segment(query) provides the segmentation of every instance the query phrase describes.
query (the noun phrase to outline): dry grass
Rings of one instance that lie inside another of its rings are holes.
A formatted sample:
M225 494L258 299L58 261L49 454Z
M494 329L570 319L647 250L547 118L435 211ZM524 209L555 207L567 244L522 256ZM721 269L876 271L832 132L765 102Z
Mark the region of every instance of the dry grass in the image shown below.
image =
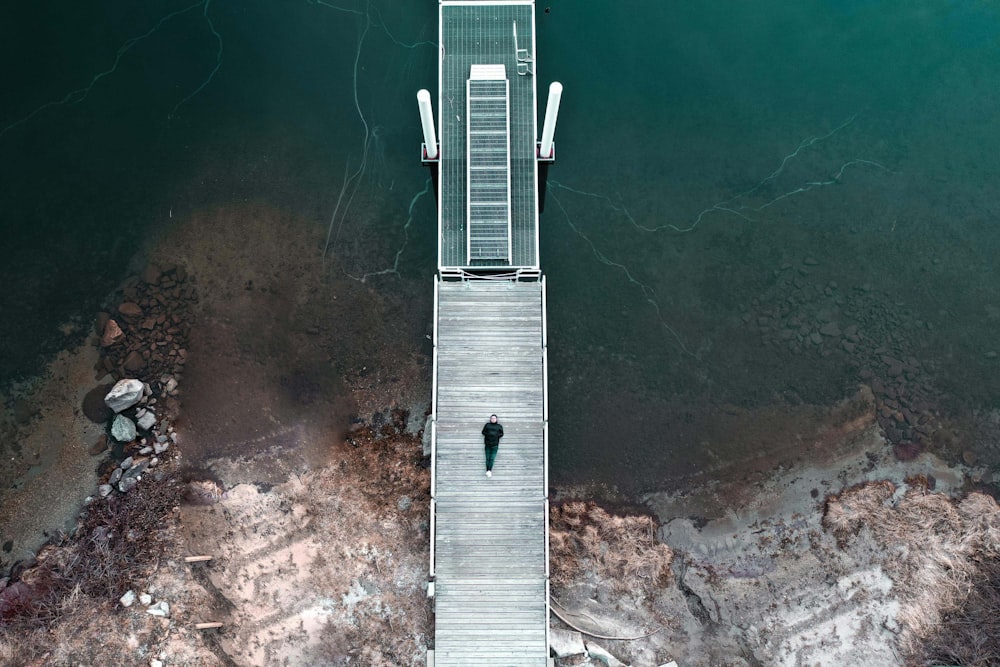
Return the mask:
M139 588L154 569L168 541L174 509L180 502L181 486L172 476L159 482L141 485L127 494L114 494L106 500L95 501L81 516L74 535L44 547L39 554L37 565L23 573L19 580L0 594L0 655L4 665L31 665L42 659L46 665L61 648L55 638L63 633L49 632L56 623L63 627L90 627L95 615L109 616L119 597L130 588Z
M669 581L673 553L668 546L659 542L656 537L656 526L652 517L643 515L618 516L610 514L592 502L568 502L552 506L550 513L550 560L552 585L557 588L569 586L585 576L611 583L614 590L620 593L641 593L648 598Z
M885 551L884 567L893 579L902 604L897 618L903 629L901 644L907 652L911 665L958 664L977 667L1000 664L1000 511L994 498L974 492L959 501L931 492L916 480L910 480L911 486L895 504L889 502L896 488L889 482L877 482L859 485L827 499L823 520L825 528L833 533L843 546L865 528Z

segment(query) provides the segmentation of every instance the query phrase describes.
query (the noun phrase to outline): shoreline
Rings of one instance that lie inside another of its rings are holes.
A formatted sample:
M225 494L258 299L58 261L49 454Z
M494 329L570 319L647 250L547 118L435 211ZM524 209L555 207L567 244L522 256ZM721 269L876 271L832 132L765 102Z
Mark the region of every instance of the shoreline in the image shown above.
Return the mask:
M119 317L121 334L147 342L107 344L99 370L125 376L142 359L154 376L145 403L170 424L156 434L176 442L153 470L181 495L160 499L158 481L142 479L131 491L111 490L108 498L142 500L148 491L157 497L157 530L142 538L163 554L120 584L155 604L130 608L112 599L86 599L81 609L105 612L82 631L68 608L49 621L54 634L90 660L135 660L139 649L165 663L198 659L203 664L254 664L262 659L331 660L364 655L374 664L418 664L432 634L432 614L422 589L426 579L428 481L419 439L429 399L428 367L418 347L400 348L397 337L373 326L393 310L374 290L345 280L329 281L314 264L296 264L318 239L288 233L299 222L250 205L239 212L214 212L185 226L150 258L165 268L125 281L115 310L98 321L115 338L110 321ZM659 558L655 587L632 571L644 595L634 597L614 588L630 578L601 576L579 551L578 579L566 579L554 590L568 619L591 618L607 636L639 636L654 618L662 628L641 641L589 640L592 657L601 648L634 664L761 664L736 659L744 654L785 665L794 656L823 661L826 655L852 656L832 617L866 629L874 617L893 617L906 601L897 595L891 565L848 540L843 547L824 521L827 506L855 486L889 478L900 507L918 495L965 494L988 480L986 468L943 462L927 452L900 463L883 434L885 400L865 386L833 406L804 406L797 412L730 411L726 417L736 424L781 424L768 452L741 462L722 461L684 482L683 488L626 498L610 487L556 487L552 506L568 509L573 494L619 501L608 513L603 501L597 526L641 525L649 546L666 545L672 555ZM98 461L84 451L96 427L81 413L85 393L95 384L96 341L91 339L47 374L52 405L33 425L55 422L71 468L90 471ZM117 501L95 496L74 533L43 549L36 570L19 571L5 590L32 583L102 529L90 524ZM168 286L192 305L182 324L152 311L171 308L146 292L154 277L176 276L184 266L182 284ZM113 632L100 623L126 622L143 638L137 648L124 642L98 647L88 639ZM125 477L118 461L153 446L139 438L106 458L100 472ZM246 243L272 246L250 269L241 258ZM872 631L866 648L876 652L899 633ZM857 607L856 592L874 585L878 604ZM359 349L342 348L338 332L347 340L363 331L369 335ZM780 627L796 623L825 628L821 632L782 633ZM226 627L207 635L192 628L208 618ZM183 555L212 555L209 565L186 565ZM163 362L184 359L169 370L177 385L167 388ZM269 634L298 637L295 647L278 645ZM145 612L163 602L170 606L166 617ZM191 299L184 282L197 283L200 300ZM562 664L597 664L567 654ZM628 539L607 528L600 540ZM329 653L330 646L354 647L339 657ZM71 494L46 492L67 503ZM746 609L769 611L750 618ZM829 598L831 580L840 598ZM233 233L247 228L250 241Z

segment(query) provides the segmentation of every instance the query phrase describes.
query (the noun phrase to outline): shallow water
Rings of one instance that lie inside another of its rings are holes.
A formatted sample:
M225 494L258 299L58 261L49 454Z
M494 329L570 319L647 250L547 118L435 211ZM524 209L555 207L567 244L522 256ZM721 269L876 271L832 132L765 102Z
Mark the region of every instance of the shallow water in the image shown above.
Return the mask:
M745 429L717 429L720 413L835 401L851 392L863 371L889 384L893 358L915 371L900 375L931 409L969 422L1000 407L996 330L1000 320L997 214L1000 137L998 118L1000 16L989 2L835 2L613 3L560 0L538 6L539 89L558 79L566 86L542 234L542 263L548 277L553 480L562 483L607 482L632 490L666 484L700 466L702 448L739 459ZM199 3L157 2L111 6L99 14L73 3L24 4L3 9L2 57L25 66L4 69L0 129L0 201L6 261L0 264L0 381L24 378L39 370L39 360L82 336L102 299L172 226L202 211L259 201L328 229L327 253L336 268L391 293L429 284L435 266L434 205L416 156L420 140L414 91L436 86L436 2L270 2L209 0ZM810 337L831 322L840 333L854 325L862 340L849 353L843 335ZM75 319L81 324L68 338L60 325Z

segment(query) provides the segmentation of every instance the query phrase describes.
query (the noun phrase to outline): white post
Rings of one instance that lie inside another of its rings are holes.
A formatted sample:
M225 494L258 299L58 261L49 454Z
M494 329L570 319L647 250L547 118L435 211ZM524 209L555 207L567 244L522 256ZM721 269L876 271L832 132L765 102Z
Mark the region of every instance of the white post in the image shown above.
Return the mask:
M433 120L430 92L425 89L421 89L417 94L418 104L422 126L427 159L434 160L438 158L438 148Z
M544 159L552 157L554 132L563 88L561 83L557 82L552 82L549 88L549 94L544 121L539 151L539 157Z

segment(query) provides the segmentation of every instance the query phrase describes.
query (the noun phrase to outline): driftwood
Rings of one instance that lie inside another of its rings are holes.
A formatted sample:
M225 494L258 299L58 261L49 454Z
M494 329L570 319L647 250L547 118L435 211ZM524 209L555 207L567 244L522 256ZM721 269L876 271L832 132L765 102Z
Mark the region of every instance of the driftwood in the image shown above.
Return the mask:
M190 556L184 557L184 561L188 563L197 562L203 562L212 560L214 556L206 555L199 556Z
M195 629L201 630L206 629L211 629L223 627L223 623L219 622L204 622L195 624Z
M603 635L592 632L579 627L566 618L564 614L586 615L576 612L572 612L559 603L555 598L550 596L551 603L550 609L560 620L575 630L585 635L599 639L619 641L633 641L646 638L664 629L659 627L645 634L632 637ZM557 607L562 609L565 613L561 613Z

